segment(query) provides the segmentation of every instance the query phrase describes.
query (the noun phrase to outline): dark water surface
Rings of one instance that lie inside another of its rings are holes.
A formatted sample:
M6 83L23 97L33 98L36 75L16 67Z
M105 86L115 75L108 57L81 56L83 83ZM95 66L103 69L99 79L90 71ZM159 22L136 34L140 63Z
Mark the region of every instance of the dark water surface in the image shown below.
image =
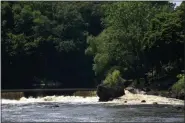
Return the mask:
M61 103L46 102L42 103L37 103L15 104L2 104L1 109L2 109L2 113L1 120L3 122L174 122L184 122L184 115L183 111L168 105L160 105L156 106L152 105L124 105L102 104L83 104L75 103L71 104L67 103Z

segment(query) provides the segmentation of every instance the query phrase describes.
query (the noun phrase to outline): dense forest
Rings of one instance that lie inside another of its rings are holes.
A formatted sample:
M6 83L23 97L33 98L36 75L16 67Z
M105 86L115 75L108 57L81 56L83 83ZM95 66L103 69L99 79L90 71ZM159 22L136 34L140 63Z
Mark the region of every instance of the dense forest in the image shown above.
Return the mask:
M131 80L132 84L145 86L149 86L153 83L157 82L158 88L165 88L164 83L169 87L173 86L175 89L184 87L184 77L183 73L184 67L184 51L185 29L185 2L176 8L174 4L167 2L90 2L20 2L1 2L1 20L2 72L2 89L34 88L33 84L53 83L57 83L59 88L91 88L95 87L103 81L109 75L116 70L123 79L127 80Z

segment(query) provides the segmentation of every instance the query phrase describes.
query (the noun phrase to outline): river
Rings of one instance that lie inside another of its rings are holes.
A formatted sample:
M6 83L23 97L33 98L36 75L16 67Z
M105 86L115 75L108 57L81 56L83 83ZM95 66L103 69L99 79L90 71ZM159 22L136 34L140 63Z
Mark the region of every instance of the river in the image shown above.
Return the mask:
M183 101L174 99L169 99L157 96L152 98L151 96L145 95L131 95L127 94L119 99L118 99L104 103L102 102L98 102L98 97L86 97L86 98L75 96L52 96L36 98L22 98L19 100L12 100L2 99L2 104L1 108L2 112L1 121L4 122L184 122L184 111L175 107L180 106L184 106ZM158 100L159 104L155 105L150 102ZM146 103L140 103L138 102L144 98L146 101Z

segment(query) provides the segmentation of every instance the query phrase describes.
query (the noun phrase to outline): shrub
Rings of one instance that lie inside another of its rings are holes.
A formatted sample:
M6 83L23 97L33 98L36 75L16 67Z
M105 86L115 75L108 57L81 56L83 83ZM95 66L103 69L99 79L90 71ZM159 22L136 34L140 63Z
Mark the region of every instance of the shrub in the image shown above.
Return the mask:
M172 91L176 93L183 92L185 88L185 81L184 80L185 76L182 74L180 74L176 77L179 79L172 87Z
M124 81L121 77L120 71L118 70L114 70L113 72L108 74L103 82L103 84L104 84L111 87L114 86L115 86L120 83L122 83Z

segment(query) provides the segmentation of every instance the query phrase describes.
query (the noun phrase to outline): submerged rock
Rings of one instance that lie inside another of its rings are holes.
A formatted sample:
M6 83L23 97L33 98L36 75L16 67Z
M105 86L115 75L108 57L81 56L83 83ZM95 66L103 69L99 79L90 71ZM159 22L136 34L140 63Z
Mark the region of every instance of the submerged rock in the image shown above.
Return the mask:
M57 104L53 105L53 107L59 107L59 105L55 105Z
M181 110L179 111L184 110L185 112L185 106L175 106L173 107L177 110Z
M143 100L140 102L144 103L147 101Z
M154 105L158 105L158 103L157 102L153 102Z

